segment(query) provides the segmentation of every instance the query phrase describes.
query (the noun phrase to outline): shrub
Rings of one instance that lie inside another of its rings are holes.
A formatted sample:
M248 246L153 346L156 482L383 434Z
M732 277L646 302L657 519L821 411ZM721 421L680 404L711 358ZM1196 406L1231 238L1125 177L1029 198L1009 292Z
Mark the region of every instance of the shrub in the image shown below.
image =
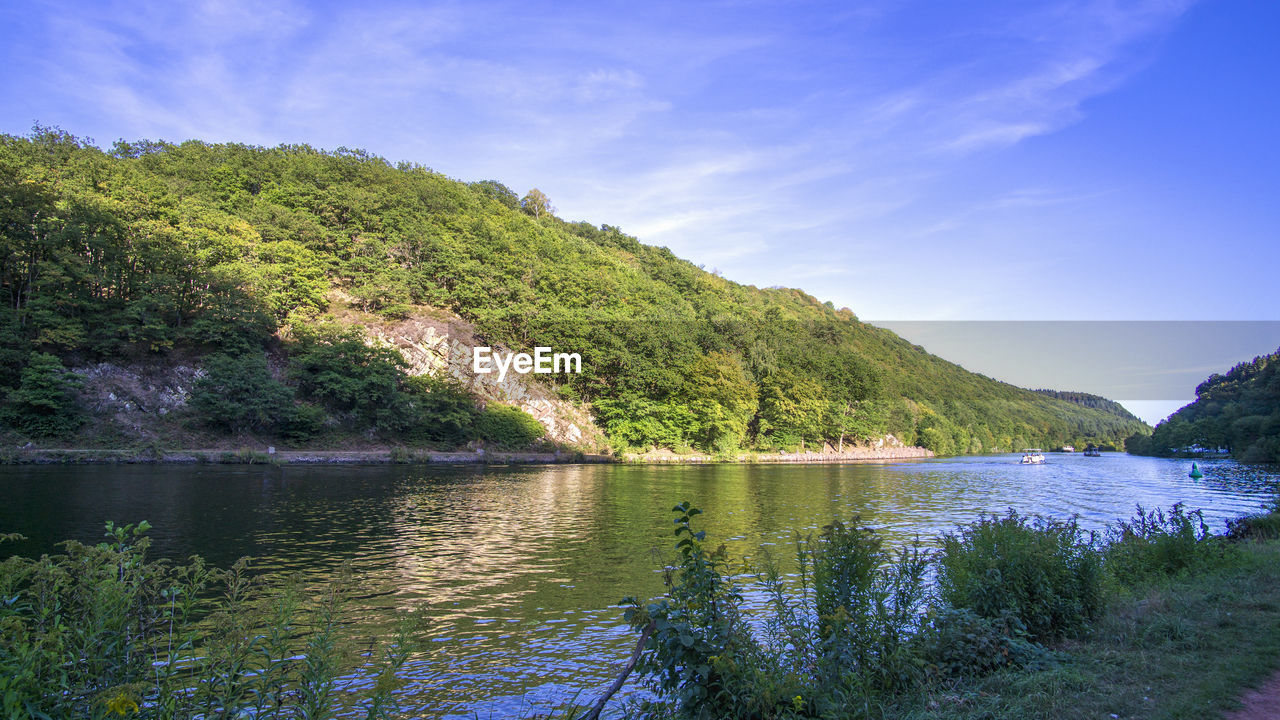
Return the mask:
M653 446L676 448L687 445L685 434L695 424L694 415L689 409L679 404L668 402L658 402L635 394L628 394L618 398L600 398L592 404L597 418L613 443L623 447L644 449Z
M280 429L281 436L296 442L306 441L314 437L322 431L329 416L320 406L310 403L301 403L294 406L293 411Z
M264 354L253 353L237 356L213 355L204 359L205 376L196 381L192 390L191 405L200 414L202 421L212 426L233 432L252 431L273 431L287 427L295 420L294 394L292 390L273 378L268 369Z
M987 516L942 537L938 565L938 591L942 600L955 609L969 609L984 618L997 619L1010 614L1023 624L1032 640L1042 641L1075 634L1100 613L1102 606L1102 554L1095 548L1093 535L1082 532L1074 518L1067 521L1024 517L1011 510L1006 517Z
M304 588L251 575L247 559L224 571L209 567L198 556L181 566L147 559L146 522L136 526L107 524L106 541L94 546L65 542L65 554L31 559L15 556L0 562L0 709L3 717L58 717L97 718L135 715L158 718L225 717L289 717L328 718L355 700L371 719L399 716L392 694L395 673L403 667L414 645L414 623L407 617L388 643L362 657L345 629L345 601L353 584L347 570L323 587ZM367 688L361 697L351 697L352 688Z
M500 448L518 449L527 448L545 435L545 429L539 421L518 408L491 402L480 414L476 422L476 431L480 438Z
M817 537L796 537L799 588L785 580L775 564L766 562L758 577L768 598L764 618L746 618L742 591L734 579L724 546L709 551L704 545L705 533L692 530L691 519L701 512L685 503L674 507L679 560L665 571L666 596L644 606L632 597L624 600L627 621L647 639L639 669L656 693L683 718L772 718L852 715L917 682L919 673L909 638L918 631L927 559L915 544L894 554L885 552L876 533L854 521L832 523Z
M1123 520L1111 531L1106 551L1107 566L1112 575L1123 584L1131 584L1154 575L1170 575L1197 565L1212 554L1220 554L1222 547L1220 542L1210 536L1201 511L1186 511L1182 503L1172 506L1167 514L1159 508L1147 513L1140 504L1136 508L1136 515L1127 520Z
M678 555L677 564L664 569L665 598L644 606L634 598L624 598L622 604L627 608L624 617L631 626L648 637L645 653L637 667L662 696L673 700L684 716L698 718L747 716L759 710L761 691L766 685L760 671L759 647L753 642L742 616L743 595L733 579L724 545L710 551L704 547L705 531L693 531L691 520L702 512L686 503L674 507Z
M924 592L923 580L928 559L914 544L893 555L883 550L881 538L871 529L859 526L856 516L847 524L838 520L825 527L816 542L810 536L798 541L798 555L812 557L814 597L811 613L817 620L815 640L821 648L817 664L828 674L828 680L844 686L843 692L866 696L898 689L911 683L912 662L907 653L906 641L917 629Z
M1227 521L1227 539L1235 541L1248 539L1263 540L1273 540L1280 539L1280 512L1273 512L1265 514L1258 514Z
M985 618L967 608L952 608L942 607L931 610L920 633L912 639L913 649L926 664L930 674L941 677L974 677L984 675L1001 668L1027 666L1044 657L1047 653L1042 647L1029 640L1026 627L1014 614L1006 613L997 618Z
M464 444L474 436L476 420L480 414L472 397L460 383L450 378L438 378L424 375L407 378L406 388L411 400L413 422L404 435L411 440L443 443L456 446Z
M388 347L369 347L356 330L329 328L302 333L297 347L291 352L289 373L302 395L318 402L334 412L348 413L383 430L398 431L408 422L407 396L401 391L406 364L398 350Z
M68 372L57 357L46 353L34 352L28 356L26 367L22 369L18 386L7 394L6 403L0 410L0 419L24 434L40 437L65 437L77 429L86 421L75 397L80 382Z

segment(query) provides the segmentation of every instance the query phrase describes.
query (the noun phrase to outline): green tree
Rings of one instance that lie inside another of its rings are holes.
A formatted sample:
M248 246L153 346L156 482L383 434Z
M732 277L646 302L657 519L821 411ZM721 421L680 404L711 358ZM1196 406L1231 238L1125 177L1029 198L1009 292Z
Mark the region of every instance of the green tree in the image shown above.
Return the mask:
M691 410L679 403L655 401L634 392L617 398L603 398L596 402L593 407L597 418L613 442L624 447L635 448L662 447L674 449L686 447L689 443L687 435L694 425L695 419Z
M484 180L470 183L470 187L483 197L491 198L512 211L520 208L520 202L516 193L507 186L495 180Z
M76 399L76 391L81 384L66 369L57 357L46 353L34 352L28 357L26 367L21 371L19 385L8 393L4 407L0 409L0 419L24 434L41 437L61 437L69 435L86 421Z
M827 436L836 440L838 451L843 452L846 440L867 441L883 433L886 424L885 409L881 403L873 400L850 401L840 400L832 400L825 405L824 425Z
M788 370L781 369L768 376L760 385L757 418L757 443L767 446L788 449L800 442L821 442L824 438L824 417L827 407L822 385L816 380L797 376Z
M464 444L473 437L479 412L472 397L461 384L451 378L421 375L409 377L405 383L410 402L413 422L404 433L413 440L443 443L455 446Z
M748 425L758 407L756 389L735 357L721 352L712 352L695 360L686 370L684 383L679 397L694 415L694 425L689 434L697 446L706 451L721 452L732 452L741 446L747 432Z
M206 357L204 361L204 376L197 380L192 389L191 404L206 424L233 432L284 430L297 417L293 390L273 378L268 368L265 356L259 353L236 356L218 354Z
M303 332L296 352L291 354L289 374L302 394L323 404L332 411L349 414L359 421L373 425L379 429L394 431L404 429L411 419L405 411L408 398L401 390L407 365L398 350L388 347L366 345L358 331L339 328L322 328Z
M550 201L544 193L536 188L529 191L520 201L521 208L536 219L540 219L545 215L549 215L554 213L554 208L550 205Z

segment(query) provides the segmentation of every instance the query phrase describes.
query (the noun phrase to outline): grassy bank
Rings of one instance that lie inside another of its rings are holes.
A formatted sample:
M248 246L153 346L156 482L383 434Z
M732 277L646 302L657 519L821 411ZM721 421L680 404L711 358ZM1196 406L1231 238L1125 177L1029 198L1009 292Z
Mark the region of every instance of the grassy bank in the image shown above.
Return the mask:
M627 620L643 639L637 672L656 698L630 710L637 718L864 718L869 719L1212 718L1236 707L1243 692L1270 679L1280 661L1280 512L1233 520L1226 535L1210 533L1201 514L1176 505L1168 511L1143 511L1101 534L1083 531L1075 522L1010 514L984 517L939 538L935 550L918 542L891 552L856 517L795 539L798 575L783 576L768 555L742 565L690 527L698 511L685 504L675 507L678 561L665 570L667 593L651 601L624 600ZM747 595L763 591L764 606L748 609Z
M1133 718L1215 718L1238 706L1237 699L1246 688L1258 686L1280 667L1280 540L1240 543L1236 552L1216 566L1144 584L1117 596L1085 637L1056 646L1053 663L1040 670L1004 670L983 678L938 685L908 702L901 703L884 715L915 720L936 719Z
M624 618L641 634L627 671L652 691L652 701L611 710L636 718L865 718L869 719L1214 718L1233 708L1243 692L1272 676L1280 662L1280 511L1235 521L1227 535L1211 535L1195 511L1140 512L1102 537L1083 531L1073 522L1015 515L984 517L926 545L887 550L875 532L850 519L796 539L799 576L784 576L766 555L744 566L693 528L698 511L686 503L676 507L677 561L665 570L667 593L652 601L624 600ZM263 718L407 717L402 670L422 645L420 617L403 616L395 634L370 645L345 604L359 581L346 567L329 583L303 587L297 579L255 575L245 561L220 571L195 558L182 565L149 560L145 523L138 527L109 525L103 544L64 543L65 554L0 561L0 717ZM555 710L546 717L584 719L584 708ZM748 611L745 580L766 602Z

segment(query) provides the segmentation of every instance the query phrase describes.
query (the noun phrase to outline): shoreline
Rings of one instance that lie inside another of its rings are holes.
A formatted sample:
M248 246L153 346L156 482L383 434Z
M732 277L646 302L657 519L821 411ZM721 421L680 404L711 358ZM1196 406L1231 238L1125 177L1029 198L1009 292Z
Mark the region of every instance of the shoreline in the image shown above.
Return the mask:
M924 459L936 456L933 452L919 447L861 448L841 453L741 453L730 456L701 454L681 455L673 453L628 453L621 456L565 451L542 452L474 451L438 451L395 448L376 450L321 450L189 449L183 450L19 448L0 456L0 465L50 465L67 464L88 465L135 464L196 465L200 464L325 465L465 464L470 465L551 464L834 464Z
M738 464L838 464L856 462L868 462L932 458L936 456L934 452L921 447L904 446L887 448L857 448L843 452L763 453L743 453L727 456L704 454L683 455L672 453L627 453L622 456L622 461L638 464L710 464L715 463Z

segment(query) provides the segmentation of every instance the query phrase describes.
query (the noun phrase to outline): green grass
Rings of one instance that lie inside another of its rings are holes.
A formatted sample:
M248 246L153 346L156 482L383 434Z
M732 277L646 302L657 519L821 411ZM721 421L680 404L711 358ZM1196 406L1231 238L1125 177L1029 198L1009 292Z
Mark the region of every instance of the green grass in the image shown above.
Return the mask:
M1222 713L1238 707L1237 698L1247 689L1263 683L1280 665L1280 542L1245 542L1236 551L1212 568L1142 585L1113 601L1084 638L1056 646L1058 661L1041 670L1005 671L981 679L940 686L885 713L885 717L922 719L1017 719L1104 718L1196 719L1220 717Z

